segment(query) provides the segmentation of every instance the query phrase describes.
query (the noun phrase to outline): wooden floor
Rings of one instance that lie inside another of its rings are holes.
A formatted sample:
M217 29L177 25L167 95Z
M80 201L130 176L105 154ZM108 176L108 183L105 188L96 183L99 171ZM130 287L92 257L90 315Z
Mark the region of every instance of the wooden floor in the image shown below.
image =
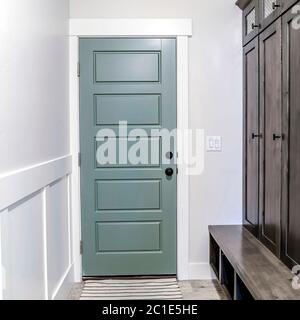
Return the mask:
M225 293L222 288L216 280L197 280L193 281L180 281L179 284L180 287L183 295L183 299L186 300L227 300L227 297Z
M216 280L196 280L194 281L180 281L179 283L183 296L183 300L228 300L225 293ZM79 283L74 285L69 296L69 300L79 300L81 292L82 285L83 284Z

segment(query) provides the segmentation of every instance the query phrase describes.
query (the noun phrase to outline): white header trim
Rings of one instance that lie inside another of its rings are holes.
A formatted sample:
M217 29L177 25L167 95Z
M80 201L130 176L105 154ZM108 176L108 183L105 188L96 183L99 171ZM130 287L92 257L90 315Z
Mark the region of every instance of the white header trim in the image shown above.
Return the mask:
M192 36L192 19L70 19L70 36L86 36L90 37L93 36L131 36L129 37L138 36Z

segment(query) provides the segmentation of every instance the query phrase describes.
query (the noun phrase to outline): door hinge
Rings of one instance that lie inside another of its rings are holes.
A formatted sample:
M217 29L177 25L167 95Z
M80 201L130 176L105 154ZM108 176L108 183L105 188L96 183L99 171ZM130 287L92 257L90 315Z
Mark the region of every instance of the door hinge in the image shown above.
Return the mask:
M80 64L78 61L77 66L77 76L80 77Z
M83 253L83 241L80 241L80 255L84 254Z
M81 164L81 153L78 153L78 165L80 168Z
M177 167L176 169L176 175L177 173L177 176L179 171Z

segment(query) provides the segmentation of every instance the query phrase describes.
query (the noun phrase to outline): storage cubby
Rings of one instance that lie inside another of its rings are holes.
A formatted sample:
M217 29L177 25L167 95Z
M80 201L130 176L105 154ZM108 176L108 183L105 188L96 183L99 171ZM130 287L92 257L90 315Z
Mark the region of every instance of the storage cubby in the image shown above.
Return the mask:
M253 301L254 299L250 292L247 288L244 283L236 273L235 275L235 289L234 300L244 300Z
M218 279L219 278L220 262L220 249L218 245L212 236L210 234L210 264L216 275Z
M233 299L234 297L234 290L235 276L235 272L233 267L222 251L221 253L221 275L220 280L221 284L230 298Z
M291 284L291 271L274 255L244 227L240 225L227 225L219 226L209 226L210 242L210 257L212 268L218 271L216 274L222 287L226 293L228 298L234 300L300 300L300 290L294 290ZM270 285L270 274L273 282Z

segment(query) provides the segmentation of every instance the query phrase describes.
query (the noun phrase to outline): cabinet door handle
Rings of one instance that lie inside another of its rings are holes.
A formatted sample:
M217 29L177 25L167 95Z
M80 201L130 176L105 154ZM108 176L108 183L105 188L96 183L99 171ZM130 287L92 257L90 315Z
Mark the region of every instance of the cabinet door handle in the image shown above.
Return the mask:
M275 10L280 7L280 4L278 4L275 2L273 2L272 5L272 9Z
M258 134L252 133L252 139L261 138L262 138L262 134Z
M280 140L278 139L283 139L284 137L284 135L282 134L278 135L280 134L273 134L273 141Z
M252 30L254 30L255 28L259 28L262 26L259 24L256 25L255 23L252 23Z

